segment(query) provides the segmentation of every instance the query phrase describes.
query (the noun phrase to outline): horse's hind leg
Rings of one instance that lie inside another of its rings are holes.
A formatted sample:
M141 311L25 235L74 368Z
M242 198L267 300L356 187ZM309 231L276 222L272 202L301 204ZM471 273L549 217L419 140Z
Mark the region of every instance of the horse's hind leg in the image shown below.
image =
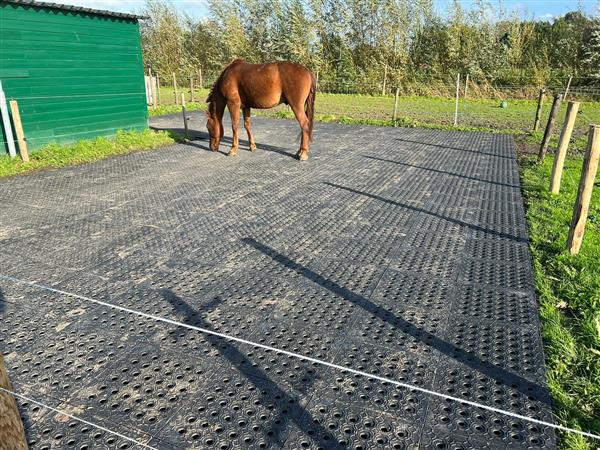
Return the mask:
M244 121L244 125L248 135L248 139L251 151L256 151L256 146L251 130L251 109L247 107L244 107L243 110Z
M304 110L304 102L291 102L290 105L300 126L301 130L301 143L300 148L296 154L296 156L300 161L304 161L308 159L308 154L310 141L309 134L309 121Z
M233 136L232 141L232 146L228 156L236 156L238 149L238 130L240 115L240 108L241 106L239 102L228 102L227 106L230 112L232 124L232 132Z

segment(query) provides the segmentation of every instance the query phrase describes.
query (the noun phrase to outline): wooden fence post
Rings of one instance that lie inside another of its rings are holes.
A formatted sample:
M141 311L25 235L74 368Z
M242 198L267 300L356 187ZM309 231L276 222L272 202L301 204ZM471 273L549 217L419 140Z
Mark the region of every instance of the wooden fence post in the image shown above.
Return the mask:
M582 170L576 203L575 203L571 225L567 242L567 248L571 254L575 254L579 253L585 229L589 208L600 156L600 126L596 125L590 125L588 137L588 143Z
M398 103L399 99L399 93L400 89L398 88L396 88L395 95L394 107L393 112L393 116L392 118L394 127L396 126L397 112Z
M543 161L546 155L548 148L550 139L553 131L557 113L561 103L561 94L555 94L549 117L542 142L540 147L539 154L539 158Z
M23 424L18 409L15 399L12 394L0 390L0 440L1 438L0 448L4 448L13 450L27 450L27 444L25 436ZM12 391L12 387L6 370L2 354L0 352L0 387L5 390Z
M386 91L387 75L387 65L384 65L384 74L382 90L382 95L385 95Z
M469 74L466 74L465 84L464 93L464 97L466 100L467 96L468 88L469 78Z
M538 130L540 124L540 120L542 111L544 96L545 92L545 88L541 88L539 92L538 101L536 112L533 129L534 132Z
M459 99L460 79L460 73L457 74L456 89L455 103L454 122L454 123L455 128L458 124L458 113Z
M561 133L558 147L555 155L552 172L550 188L551 193L555 194L559 193L564 162L577 115L580 103L578 102L569 102L567 108L563 129Z
M190 101L193 103L195 101L194 92L194 81L193 77L190 77L190 92L191 90Z
M13 123L18 142L19 150L21 157L24 162L29 162L28 150L20 116L20 114L17 101L13 100L9 101L13 119Z
M175 101L175 104L179 104L178 97L177 86L177 82L175 73L172 74L173 80L173 85Z
M189 138L186 109L185 100L185 95L182 91L181 96L181 102L183 119L185 134L185 139L188 140Z
M203 89L203 81L202 70L200 67L199 72L199 85L200 89Z

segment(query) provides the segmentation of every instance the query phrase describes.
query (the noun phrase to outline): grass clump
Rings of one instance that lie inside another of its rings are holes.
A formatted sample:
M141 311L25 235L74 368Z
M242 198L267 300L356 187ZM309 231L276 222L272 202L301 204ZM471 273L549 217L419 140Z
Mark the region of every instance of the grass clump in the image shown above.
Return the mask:
M174 137L165 131L142 130L144 131L118 131L114 137L100 137L89 140L82 140L75 143L65 145L54 143L49 144L31 154L29 162L23 162L19 157L13 158L6 156L0 157L0 177L4 177L46 168L56 168L100 160L112 156L143 150L148 150L175 143Z

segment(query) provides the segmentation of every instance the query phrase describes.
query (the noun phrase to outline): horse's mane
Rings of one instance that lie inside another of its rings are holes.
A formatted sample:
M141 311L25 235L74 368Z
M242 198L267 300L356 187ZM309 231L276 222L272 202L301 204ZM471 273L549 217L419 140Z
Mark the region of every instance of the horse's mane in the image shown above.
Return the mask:
M215 99L215 97L227 71L231 67L235 64L242 62L245 62L241 59L236 59L226 65L217 79L213 85L209 94L206 100L207 103L212 103Z

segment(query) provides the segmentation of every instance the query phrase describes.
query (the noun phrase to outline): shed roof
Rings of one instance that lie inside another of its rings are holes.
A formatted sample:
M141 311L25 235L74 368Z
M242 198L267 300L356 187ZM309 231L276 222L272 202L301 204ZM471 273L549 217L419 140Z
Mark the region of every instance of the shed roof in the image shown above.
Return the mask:
M54 9L92 14L134 20L143 19L144 17L139 15L94 9L78 6L32 0L4 0L3 2L34 7Z

